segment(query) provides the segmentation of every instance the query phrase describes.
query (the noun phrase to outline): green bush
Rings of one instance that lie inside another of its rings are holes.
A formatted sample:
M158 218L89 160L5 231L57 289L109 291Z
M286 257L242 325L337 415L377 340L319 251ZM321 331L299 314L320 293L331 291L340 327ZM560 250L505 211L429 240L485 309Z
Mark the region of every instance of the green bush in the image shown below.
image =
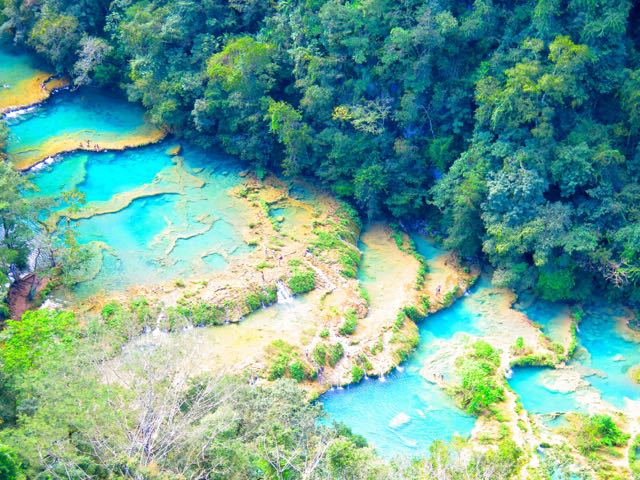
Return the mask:
M357 383L362 380L363 376L364 377L365 373L363 369L357 365L353 365L352 370L352 381L353 383Z
M628 456L629 458L629 466L633 476L633 479L636 480L640 479L640 435L637 435L631 444L629 448Z
M512 360L511 365L513 367L525 367L540 366L553 367L555 364L554 358L548 354L536 355L532 354L530 355L526 355Z
M345 319L342 325L339 329L339 334L344 336L353 334L355 331L357 326L358 320L356 311L350 307L345 313Z
M208 326L222 325L226 318L226 309L221 306L200 301L195 303L185 302L179 304L177 308L178 312L188 319L193 325L201 327Z
M344 348L342 344L338 342L338 343L334 344L329 347L329 356L328 360L329 364L333 369L339 361L344 355Z
M260 308L262 304L261 301L259 294L258 294L254 292L250 292L245 298L245 302L250 311L254 311Z
M504 399L504 389L496 380L495 375L500 362L499 353L485 341L477 341L468 348L466 353L456 360L457 372L460 378L460 383L453 390L461 405L469 414L478 415L487 410L491 405Z
M5 480L17 480L23 477L20 471L21 470L19 461L17 455L7 446L0 444L0 479Z
M269 371L268 379L271 381L282 378L286 375L289 359L288 355L281 353L276 356L272 361Z
M277 301L277 290L275 286L271 286L262 289L258 291L249 292L245 298L245 302L250 311L254 311L260 308L264 305L266 306L271 305Z
M303 363L299 360L295 360L289 365L289 369L290 377L299 383L303 381L305 377L305 369Z
M576 435L572 435L576 442L576 446L584 455L604 447L615 447L624 446L627 442L630 436L620 430L620 429L609 415L601 414L591 416L581 415L576 416Z
M443 304L446 308L447 307L453 304L453 303L457 297L458 291L458 287L456 286L450 291L445 294L443 298Z
M421 312L414 306L405 306L403 309L404 314L413 321L416 322L422 319L423 316Z
M306 293L314 289L315 287L315 274L312 270L296 268L292 272L288 280L288 285L294 295Z
M20 320L8 320L3 335L2 349L0 347L0 362L5 373L9 375L20 375L32 368L40 359L51 356L55 353L70 353L76 342L80 338L81 330L79 324L72 312L44 309L25 312Z
M322 367L326 364L327 356L327 349L326 345L322 344L317 344L314 348L312 352L312 357L316 363L318 365Z

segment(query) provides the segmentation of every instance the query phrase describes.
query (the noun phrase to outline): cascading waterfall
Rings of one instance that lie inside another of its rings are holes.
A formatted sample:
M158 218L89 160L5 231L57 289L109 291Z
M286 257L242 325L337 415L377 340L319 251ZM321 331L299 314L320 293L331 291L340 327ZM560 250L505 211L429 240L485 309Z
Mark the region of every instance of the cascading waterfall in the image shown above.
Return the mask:
M293 303L293 296L291 292L288 288L283 281L280 280L276 282L277 290L277 303L282 304L289 304Z

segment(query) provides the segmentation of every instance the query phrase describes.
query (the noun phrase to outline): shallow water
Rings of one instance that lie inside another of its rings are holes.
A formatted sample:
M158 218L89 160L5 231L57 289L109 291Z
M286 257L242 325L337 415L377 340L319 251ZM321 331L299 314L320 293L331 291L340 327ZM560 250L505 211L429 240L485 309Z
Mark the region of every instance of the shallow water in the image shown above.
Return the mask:
M20 168L26 168L46 158L64 152L81 148L89 150L111 148L121 148L148 143L159 138L159 131L145 121L143 108L139 105L131 104L122 96L93 89L82 89L75 92L63 92L56 95L44 104L19 116L7 120L10 130L7 146L7 152L11 160Z
M240 183L242 179L237 175L243 165L227 157L186 146L179 161L165 153L171 143L163 142L157 145L119 152L101 153L75 153L39 172L34 177L39 196L58 197L63 191L75 188L86 196L87 206L108 204L116 196L129 194L150 184L158 185L171 193L134 198L129 205L116 211L72 221L81 243L99 242L107 247L102 252L102 268L96 277L80 284L75 293L83 297L100 292L119 290L136 285L153 285L219 270L226 267L229 257L248 253L252 249L243 241L242 230L247 224L241 202L229 194L229 190Z
M40 91L40 83L47 79L50 74L45 72L46 67L32 56L0 42L0 112L6 109L28 105L46 98L45 93Z
M555 304L541 300L538 300L523 309L523 312L533 321L540 326L543 333L553 341L564 345L568 340L567 336L566 321L570 314L568 307L560 304Z
M628 371L632 366L640 364L640 343L621 333L618 319L624 317L625 311L619 309L597 305L586 309L577 333L578 341L578 348L574 357L568 364L568 371L543 368L515 368L509 383L520 397L525 408L533 413L541 413L577 411L589 411L589 402L593 395L585 395L591 390L604 401L619 409L625 409L625 399L640 400L640 387L631 380ZM559 315L564 306L547 304L543 309L538 309L538 319L551 321ZM561 392L566 388L568 375L577 376L586 383L575 391ZM539 313L546 312L546 318Z
M419 325L421 341L417 349L405 363L386 378L366 380L356 385L341 389L334 389L322 396L321 401L332 420L344 423L356 433L362 435L385 456L389 457L398 454L418 454L426 452L433 441L439 439L451 439L454 434L468 435L475 424L475 419L462 412L440 388L424 378L420 372L426 359L434 353L437 342L447 340L461 333L479 333L478 316L467 308L467 302L463 300L423 320ZM380 273L379 257L367 258L369 250L365 246L360 277L366 288L373 288ZM418 250L427 258L433 258L443 253L428 242L416 242Z

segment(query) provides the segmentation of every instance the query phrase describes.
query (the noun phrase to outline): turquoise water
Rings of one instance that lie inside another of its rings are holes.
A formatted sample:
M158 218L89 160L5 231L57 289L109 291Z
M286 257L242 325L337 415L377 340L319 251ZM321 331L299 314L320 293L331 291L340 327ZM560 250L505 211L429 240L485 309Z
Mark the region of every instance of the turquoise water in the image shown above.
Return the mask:
M14 162L19 163L34 157L44 158L60 151L66 151L76 147L81 140L83 144L88 140L94 145L106 142L125 142L132 141L143 132L150 132L144 118L144 111L141 106L129 103L123 96L88 88L73 92L63 92L51 98L43 105L18 117L7 119L10 131L6 150Z
M409 360L382 382L378 379L368 379L359 384L342 389L334 389L320 398L330 419L345 423L356 433L364 436L385 456L424 453L435 439L449 439L456 433L466 436L473 428L474 420L459 410L442 390L423 378L420 371L429 359L458 335L463 334L482 336L492 322L487 317L493 313L492 302L496 294L487 277L481 277L469 294L449 308L428 317L419 324L420 344ZM623 314L620 310L594 307L588 310L578 333L580 347L569 369L577 369L589 383L599 391L603 399L622 409L625 397L640 399L640 386L633 384L628 375L628 367L640 363L640 346L620 335L616 328L615 317ZM560 393L564 382L554 379L555 370L542 368L515 368L509 383L519 396L528 411L541 414L587 410L587 405L581 403L580 392ZM567 314L566 306L542 302L524 309L553 340L562 341L561 319ZM367 261L367 250L364 246L363 268L358 277L365 286L377 278L376 262ZM430 261L443 253L426 239L418 236L414 238L418 251ZM563 418L549 419L546 423L549 427L560 426Z
M84 194L87 202L104 200L108 200L116 194L128 191L152 181L160 171L173 165L170 157L166 155L158 148L150 148L132 149L125 152L107 152L98 154L85 152L78 152L66 155L63 161L58 161L32 177L34 184L43 195L56 195L64 191L70 191L75 189Z
M165 153L171 143L164 142L147 147L109 152L78 152L66 154L51 164L41 163L32 176L38 191L28 195L53 199L50 212L43 212L43 220L51 211L66 208L60 201L64 192L76 190L84 195L86 206L99 214L70 222L80 244L98 246L96 261L88 269L85 280L76 287L74 293L82 297L119 290L138 285L148 286L223 270L232 256L247 254L251 249L242 239L242 230L247 227L243 203L229 194L229 190L240 183L240 163L215 152L206 152L187 146L180 157L173 157ZM123 96L93 89L82 89L77 91L60 93L40 106L8 119L10 130L7 149L13 161L20 163L76 147L80 141L90 140L92 145L105 141L114 144L143 143L155 130L146 123L142 107L127 102ZM26 62L25 58L16 57L15 62ZM28 73L30 67L25 63L23 70Z
M0 42L0 89L8 89L7 86L11 87L18 82L29 79L40 72L43 67L34 57L18 50L10 48Z
M243 214L243 204L228 192L242 180L238 175L242 164L224 156L187 146L178 161L165 153L170 143L163 142L156 145L119 152L103 153L75 153L34 174L34 181L39 190L36 195L56 198L71 187L85 194L88 203L108 201L116 195L135 190L151 183L165 187L173 192L134 199L127 207L112 213L107 213L71 222L81 244L99 242L107 247L102 252L102 267L96 277L80 284L75 293L82 296L122 289L136 285L153 285L176 279L182 279L224 269L230 256L247 254L252 250L242 239L241 232L247 223Z
M287 228L296 229L308 224L308 219L309 217L305 210L301 207L295 206L286 206L273 208L269 212L270 217L275 220L278 220L280 216L285 220L281 222L281 226L286 230Z
M581 377L590 384L585 388L594 387L603 400L620 409L625 408L625 398L636 400L640 399L640 387L630 379L628 371L632 366L640 364L640 344L620 333L617 327L617 318L623 317L625 312L621 309L597 305L587 308L577 334L579 344L574 359L569 363L569 367L579 372ZM549 387L553 385L552 377L559 374L551 369L537 368L516 368L509 383L519 396L525 408L533 413L541 413L577 411L586 411L588 406L580 402L576 392L560 393ZM538 309L537 321L546 319L539 312L547 312L547 318L553 319L563 306L546 305L543 309Z
M576 362L585 368L595 370L594 374L587 377L588 381L601 392L602 398L619 408L624 407L624 398L636 400L640 399L640 385L634 383L627 372L632 366L640 364L640 344L623 337L616 327L616 319L624 316L624 311L618 308L598 306L588 309L585 317L579 326L578 337L580 344L584 351L577 351Z
M433 355L436 341L451 339L457 333L476 334L480 332L479 317L468 309L467 297L448 308L426 318L419 326L421 340L417 349L405 363L382 381L378 379L368 379L356 385L341 389L334 389L322 396L321 401L331 420L344 423L356 433L364 436L382 454L389 457L398 454L416 455L426 452L433 441L438 439L449 440L455 434L468 435L475 424L475 418L464 414L440 388L426 380L420 373L423 364L427 357ZM378 272L369 270L376 266L367 260L367 249L363 248L363 269L358 273L365 286L369 282L374 281ZM428 259L443 253L426 241L416 241L418 250ZM401 424L403 418L408 421Z
M546 386L554 370L546 368L530 367L532 368L514 368L512 377L509 381L509 385L518 395L525 409L532 413L542 414L553 413L565 413L571 411L580 411L584 410L573 393L562 393L551 389Z

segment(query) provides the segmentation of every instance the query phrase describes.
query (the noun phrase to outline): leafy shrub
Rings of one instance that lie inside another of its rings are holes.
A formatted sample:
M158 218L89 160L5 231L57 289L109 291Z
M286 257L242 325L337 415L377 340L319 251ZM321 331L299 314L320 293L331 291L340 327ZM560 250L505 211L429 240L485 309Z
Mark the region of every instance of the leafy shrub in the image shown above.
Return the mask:
M322 344L317 344L314 348L312 352L312 357L317 364L322 367L326 364L327 356L327 349L326 345Z
M287 283L289 287L294 295L306 293L314 289L315 287L315 274L312 270L297 268L292 271Z
M201 327L208 326L222 325L226 318L226 309L222 306L221 306L200 301L198 302L183 302L178 305L177 310L190 321L193 325Z
M5 480L17 480L23 477L20 471L20 464L17 455L7 446L0 444L0 479Z
M272 381L282 378L286 375L289 358L287 354L279 353L272 361L269 370L268 380Z
M404 314L413 321L416 322L422 319L423 315L421 313L415 306L405 306L403 309Z
M357 365L353 365L352 370L352 381L353 383L357 383L363 379L365 373L363 369Z
M292 345L282 340L276 340L270 344L267 349L270 359L267 378L272 381L285 377L289 377L297 382L301 382L306 378L312 379L316 377L316 372L307 366L300 357L299 351Z
M485 341L477 341L468 348L466 354L460 357L456 361L457 372L460 378L460 384L454 388L454 393L465 410L471 414L478 415L487 410L488 407L504 399L504 388L496 381L495 374L500 362L499 353Z
M514 359L511 363L511 367L525 367L540 366L553 367L555 364L554 358L548 354L538 355L530 354Z
M330 346L329 351L329 355L328 362L331 367L335 367L339 361L344 355L344 349L343 344L339 342Z
M73 313L65 311L42 309L43 310L28 311L24 313L21 320L8 320L3 335L3 339L0 351L0 359L4 372L10 375L21 374L32 368L40 359L51 355L55 352L70 352L73 348L81 333L80 326Z
M250 311L254 311L260 308L264 305L267 306L272 304L277 301L277 290L275 286L272 286L261 289L261 290L248 293L245 298L245 302Z
M576 433L572 436L575 440L577 447L584 455L604 447L615 447L624 446L630 437L629 435L621 431L614 421L609 415L601 414L591 416L583 415L577 415L575 418L575 424Z
M396 331L400 329L404 326L405 319L406 317L402 310L398 312L396 318L394 322L394 330L396 330Z
M339 330L340 335L347 336L345 335L350 335L354 333L356 329L358 321L357 315L355 309L349 308L345 313L345 319L342 325Z
M304 366L300 360L295 360L289 365L289 369L290 377L299 383L303 381L305 377L305 370Z
M452 305L456 298L458 293L458 287L456 286L450 291L445 294L443 298L443 305L446 307Z

